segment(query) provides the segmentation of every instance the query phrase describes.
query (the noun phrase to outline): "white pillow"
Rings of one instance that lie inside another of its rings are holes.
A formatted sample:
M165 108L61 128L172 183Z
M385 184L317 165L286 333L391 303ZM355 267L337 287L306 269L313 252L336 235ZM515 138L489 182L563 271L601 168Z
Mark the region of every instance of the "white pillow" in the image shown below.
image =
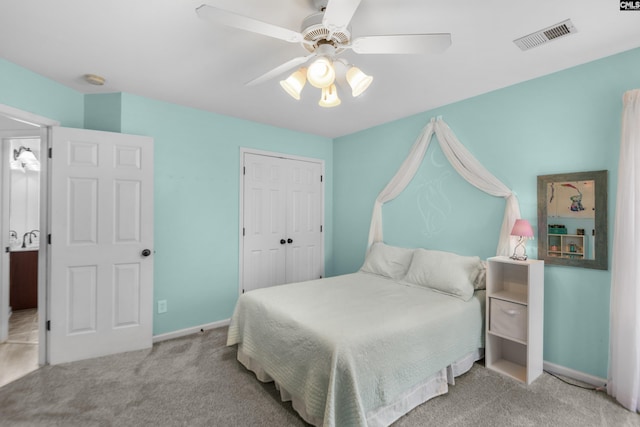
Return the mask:
M405 248L390 246L380 242L375 242L371 247L366 257L364 264L360 271L376 274L398 280L404 277L411 262L414 250Z
M478 265L477 273L473 281L474 287L475 290L479 290L486 289L486 269L487 265L486 261L481 260Z
M476 256L469 257L447 252L422 249L416 249L404 281L408 283L429 288L435 291L456 297L468 301L473 296L474 288L474 282L477 278L479 267L481 263L480 258Z

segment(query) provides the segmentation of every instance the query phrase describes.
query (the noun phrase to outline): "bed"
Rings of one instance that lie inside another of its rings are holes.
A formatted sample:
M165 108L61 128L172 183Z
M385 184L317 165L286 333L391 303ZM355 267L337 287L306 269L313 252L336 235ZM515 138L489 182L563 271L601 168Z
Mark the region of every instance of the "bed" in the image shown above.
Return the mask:
M446 252L399 248L376 242L372 247L361 270L355 273L329 278L254 290L243 294L239 299L229 326L227 345L237 345L237 359L263 382L274 381L284 401L291 400L294 408L307 423L320 426L387 426L418 405L433 397L446 393L454 378L470 369L474 361L484 356L484 263L477 257L464 257Z

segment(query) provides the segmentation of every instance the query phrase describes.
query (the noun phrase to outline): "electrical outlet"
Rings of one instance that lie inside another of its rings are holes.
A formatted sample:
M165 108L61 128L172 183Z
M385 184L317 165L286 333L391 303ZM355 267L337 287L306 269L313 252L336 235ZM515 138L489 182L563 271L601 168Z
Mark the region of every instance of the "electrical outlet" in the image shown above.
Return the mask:
M168 312L167 311L167 300L158 300L157 303L157 310L159 314Z

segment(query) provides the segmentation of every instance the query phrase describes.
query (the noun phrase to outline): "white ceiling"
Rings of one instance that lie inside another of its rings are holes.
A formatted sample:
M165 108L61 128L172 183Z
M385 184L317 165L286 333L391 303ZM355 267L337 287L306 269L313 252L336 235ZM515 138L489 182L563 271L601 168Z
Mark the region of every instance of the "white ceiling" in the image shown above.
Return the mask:
M0 12L0 55L5 59L83 93L124 92L327 137L337 137L640 46L640 11L620 11L618 2L597 0L545 0L529 1L499 0L363 0L352 21L352 36L418 33L452 33L452 45L445 53L434 55L358 55L348 50L341 56L375 77L371 87L359 98L352 98L344 83L337 86L343 104L330 110L317 106L320 90L307 85L300 101L295 101L281 89L277 78L257 86L247 87L243 84L293 58L308 53L301 46L236 29L215 26L198 18L194 10L205 0L55 0L2 1ZM209 0L207 4L298 31L303 18L314 12L311 0ZM512 40L558 23L570 18L579 32L527 51L521 51ZM81 77L87 73L100 74L108 80L104 87L88 85Z

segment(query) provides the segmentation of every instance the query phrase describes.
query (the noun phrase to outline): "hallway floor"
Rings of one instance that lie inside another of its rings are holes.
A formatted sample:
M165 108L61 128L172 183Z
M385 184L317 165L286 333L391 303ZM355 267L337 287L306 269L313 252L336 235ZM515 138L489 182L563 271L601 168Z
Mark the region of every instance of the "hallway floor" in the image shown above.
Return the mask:
M38 318L37 309L27 309L13 312L9 321L9 335L8 340L4 343L0 344L0 387L21 377L37 369L38 367Z

